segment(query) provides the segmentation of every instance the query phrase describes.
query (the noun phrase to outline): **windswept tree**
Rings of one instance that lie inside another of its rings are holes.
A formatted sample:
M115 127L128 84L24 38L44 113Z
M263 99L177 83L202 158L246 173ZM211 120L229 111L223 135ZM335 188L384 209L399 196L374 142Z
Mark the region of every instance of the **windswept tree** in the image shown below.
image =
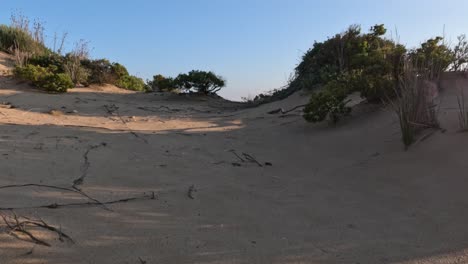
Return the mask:
M222 77L218 76L212 72L201 71L197 70L193 70L186 74L180 74L176 79L175 77L174 83L178 88L189 91L193 89L198 93L205 94L215 94L222 89L225 85L225 81Z

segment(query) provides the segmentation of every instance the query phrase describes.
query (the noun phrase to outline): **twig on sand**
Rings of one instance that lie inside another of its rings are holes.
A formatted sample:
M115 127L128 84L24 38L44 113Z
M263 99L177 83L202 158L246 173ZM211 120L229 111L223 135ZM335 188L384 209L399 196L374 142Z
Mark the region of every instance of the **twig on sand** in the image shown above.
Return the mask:
M81 190L75 187L74 186L70 188L57 186L40 184L23 184L21 185L10 185L0 186L0 190L3 189L19 188L32 187L46 188L76 193L90 200L95 203L100 205L105 209L111 211L111 210L98 200L90 196ZM0 207L0 210L10 210L15 208L9 208L1 209Z
M264 165L251 155L247 153L243 152L242 151L242 156L238 154L235 150L232 149L228 151L234 154L239 160L239 161L243 163L248 162L257 164L260 167L264 167ZM238 163L232 163L232 165L236 167L240 167L242 165ZM272 166L272 163L266 161L265 166Z
M238 155L236 151L232 149L233 150L229 150L229 152L233 153L241 162L245 162L245 160L239 155Z
M94 206L102 206L116 204L121 203L125 203L133 201L146 200L153 200L157 199L155 192L148 192L150 193L145 193L141 196L130 197L114 200L103 202L95 201L75 203L62 203L64 204L55 203L44 205L35 206L17 207L0 207L0 211L10 210L31 209L56 209L66 207L71 207Z
M37 220L22 216L17 216L13 211L10 216L0 212L0 217L1 217L5 226L4 227L5 231L10 235L18 239L39 245L50 247L51 245L47 242L37 237L31 230L37 228L49 231L57 234L61 242L67 241L74 244L74 240L68 235L63 232L59 229L48 224L41 219L37 219ZM27 253L27 255L32 254L32 249Z
M263 165L259 162L252 156L251 155L246 153L242 153L246 160L250 162L255 163L260 167L263 167Z
M137 138L142 140L144 143L148 144L148 140L141 136L135 132L131 131L133 132L130 132L131 134Z

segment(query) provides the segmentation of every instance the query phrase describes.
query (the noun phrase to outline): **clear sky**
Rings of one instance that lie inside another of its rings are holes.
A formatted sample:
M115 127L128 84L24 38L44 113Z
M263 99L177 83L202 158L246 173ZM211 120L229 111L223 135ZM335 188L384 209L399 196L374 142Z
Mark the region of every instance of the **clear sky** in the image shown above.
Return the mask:
M8 23L11 12L17 10L32 19L38 18L46 23L46 33L51 41L54 32L69 32L68 46L72 46L75 41L86 38L91 44L93 58L108 58L126 65L130 73L146 79L157 73L172 76L194 69L211 70L227 79L227 87L221 92L222 96L232 99L238 99L283 86L299 61L303 53L309 49L315 40L321 41L332 35L345 29L351 24L361 24L364 30L377 23L384 23L392 33L397 29L402 43L413 46L430 37L442 34L444 26L447 38L455 40L457 35L468 32L468 0L322 0L134 0L82 0L76 1L54 0L0 0L0 23Z

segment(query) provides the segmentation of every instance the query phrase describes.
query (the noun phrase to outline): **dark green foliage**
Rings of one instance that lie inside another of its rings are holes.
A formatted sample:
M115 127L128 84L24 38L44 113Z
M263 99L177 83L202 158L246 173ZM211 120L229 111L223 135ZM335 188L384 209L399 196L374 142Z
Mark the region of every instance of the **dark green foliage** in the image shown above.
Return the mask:
M113 63L111 69L112 69L112 73L119 79L126 76L129 76L128 70L122 65L118 63Z
M296 68L296 77L290 84L293 90L302 89L309 89L317 87L324 87L324 91L314 95L306 112L317 113L324 111L331 111L325 115L337 120L342 113L348 113L349 109L345 108L339 101L343 101L351 92L360 92L361 96L372 102L380 102L385 99L393 96L395 89L398 84L398 77L401 73L401 59L406 53L406 48L382 37L386 32L384 25L376 25L371 28L369 33L362 34L359 26L352 26L346 31L315 45L304 55L303 60ZM307 120L315 122L322 121L323 113L316 118L306 117ZM320 107L314 111L313 107Z
M35 83L39 83L46 75L50 74L51 71L44 67L32 65L33 64L29 64L23 67L16 67L14 71L15 76L20 79L25 81L29 81L35 84Z
M58 72L63 73L65 72L63 67L64 63L64 57L57 54L53 54L45 55L33 56L33 57L29 59L28 63L34 65L43 67L47 68L52 66L56 68Z
M215 94L221 89L225 86L225 82L221 77L216 75L212 72L201 71L197 70L193 70L186 74L180 74L176 79L175 77L174 83L179 89L187 91L191 91L193 89L195 92L203 94Z
M82 66L88 70L89 70L90 74L88 78L88 84L103 84L107 83L110 84L114 84L120 77L115 74L113 64L106 60L107 59L91 60L86 59L81 61Z
M147 89L147 87L143 79L134 76L127 75L122 77L116 82L116 86L118 86L118 87L130 90L139 91L146 91Z
M139 78L132 76L130 76L126 68L122 65L118 63L112 63L106 59L90 60L86 59L81 61L82 67L87 70L88 74L87 83L90 84L110 84L115 85L121 88L133 90L142 91L146 89L143 81Z
M52 92L56 92L60 93L67 92L68 87L69 88L73 88L74 84L69 75L63 73L60 73L56 74L51 74L47 75L41 83L36 86L38 86L45 89L47 91Z
M170 77L165 77L162 75L158 74L158 75L153 76L153 80L147 82L148 88L154 91L170 91L174 89L175 88L174 79Z
M346 83L339 81L330 81L327 85L322 91L317 92L312 95L308 104L304 109L304 117L307 121L312 122L319 122L323 121L328 118L331 122L335 123L339 121L342 117L349 114L351 110L350 108L346 106L345 97L346 99Z
M426 76L431 79L437 79L441 72L445 71L456 59L454 54L452 50L446 46L444 42L442 37L436 37L425 41L427 42L422 43L420 47L409 52L409 56L411 60L420 71L420 73Z
M66 92L68 88L73 88L74 85L71 79L67 74L61 73L57 73L57 68L53 66L51 67L43 67L29 64L23 67L16 67L14 73L16 77L25 81L29 81L34 85L47 91L52 92Z

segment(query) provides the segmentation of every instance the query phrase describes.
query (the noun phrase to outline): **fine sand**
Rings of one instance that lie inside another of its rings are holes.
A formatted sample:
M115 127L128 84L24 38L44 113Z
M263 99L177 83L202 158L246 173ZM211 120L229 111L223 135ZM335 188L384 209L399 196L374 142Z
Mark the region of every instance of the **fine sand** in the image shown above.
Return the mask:
M28 243L8 234L8 229L0 219L0 263L50 264L55 263L123 264L186 263L468 263L468 134L458 132L455 88L468 86L468 80L450 75L442 83L440 118L444 131L425 131L420 141L405 152L402 146L396 117L389 109L358 104L352 116L335 126L305 123L298 110L284 115L266 113L280 107L288 109L306 102L308 96L297 93L283 101L252 108L215 98L181 96L158 93L145 94L126 91L109 86L71 89L69 93L58 95L42 93L5 75L12 68L7 55L0 54L0 135L0 185L38 184L69 188L74 184L86 194L102 203L131 198L139 199L102 206L76 192L34 186L0 189L0 207L17 209L0 211L7 216L17 215L41 220L72 237L74 243L44 229L27 229L36 237L49 243L50 247ZM60 204L82 204L61 207Z

